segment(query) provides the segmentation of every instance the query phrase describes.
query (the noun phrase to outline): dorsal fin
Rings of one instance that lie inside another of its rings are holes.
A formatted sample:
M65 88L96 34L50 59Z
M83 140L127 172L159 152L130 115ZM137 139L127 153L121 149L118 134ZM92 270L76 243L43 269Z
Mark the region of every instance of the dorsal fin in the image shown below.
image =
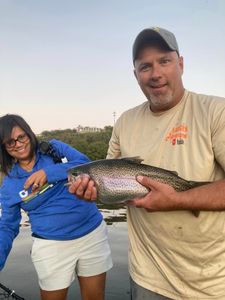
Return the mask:
M144 160L139 156L135 156L133 157L120 157L121 160L124 160L133 162L141 164L141 162Z

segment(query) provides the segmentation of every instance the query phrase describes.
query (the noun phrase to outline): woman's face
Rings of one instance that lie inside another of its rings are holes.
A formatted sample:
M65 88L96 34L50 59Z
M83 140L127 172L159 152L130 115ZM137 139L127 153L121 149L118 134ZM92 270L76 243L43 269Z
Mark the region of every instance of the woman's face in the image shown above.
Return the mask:
M29 160L30 156L31 146L30 139L27 135L20 127L16 126L17 127L14 127L11 133L11 138L5 141L4 143L6 151L13 157L19 161L28 160Z

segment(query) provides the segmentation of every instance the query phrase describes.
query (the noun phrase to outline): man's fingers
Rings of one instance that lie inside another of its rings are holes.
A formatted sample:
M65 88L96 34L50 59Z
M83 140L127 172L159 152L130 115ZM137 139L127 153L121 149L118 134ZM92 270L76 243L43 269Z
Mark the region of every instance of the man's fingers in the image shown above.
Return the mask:
M142 184L143 185L148 185L153 184L151 183L155 181L150 178L146 176L138 175L136 178L138 182Z
M165 184L156 180L154 180L146 176L138 175L136 178L136 180L144 186L148 188L149 190L149 191L153 189L156 189L161 186Z

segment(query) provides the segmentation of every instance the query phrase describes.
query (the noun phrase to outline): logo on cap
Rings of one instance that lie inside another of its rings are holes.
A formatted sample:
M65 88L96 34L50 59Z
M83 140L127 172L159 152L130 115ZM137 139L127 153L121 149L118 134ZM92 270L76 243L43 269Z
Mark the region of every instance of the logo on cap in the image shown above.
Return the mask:
M157 32L161 31L160 30L160 28L158 27L154 27L151 29Z

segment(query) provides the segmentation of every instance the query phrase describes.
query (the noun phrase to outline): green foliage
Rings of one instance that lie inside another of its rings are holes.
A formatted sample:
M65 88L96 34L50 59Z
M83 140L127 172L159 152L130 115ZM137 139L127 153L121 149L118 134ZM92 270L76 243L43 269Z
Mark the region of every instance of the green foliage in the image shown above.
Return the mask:
M2 172L0 170L0 187L2 183L2 181L4 176Z
M38 137L39 141L43 140L47 141L53 139L60 140L70 145L88 156L92 160L104 159L107 153L108 145L112 132L113 126L106 126L99 132L79 132L75 129L58 130L48 131L43 131Z

